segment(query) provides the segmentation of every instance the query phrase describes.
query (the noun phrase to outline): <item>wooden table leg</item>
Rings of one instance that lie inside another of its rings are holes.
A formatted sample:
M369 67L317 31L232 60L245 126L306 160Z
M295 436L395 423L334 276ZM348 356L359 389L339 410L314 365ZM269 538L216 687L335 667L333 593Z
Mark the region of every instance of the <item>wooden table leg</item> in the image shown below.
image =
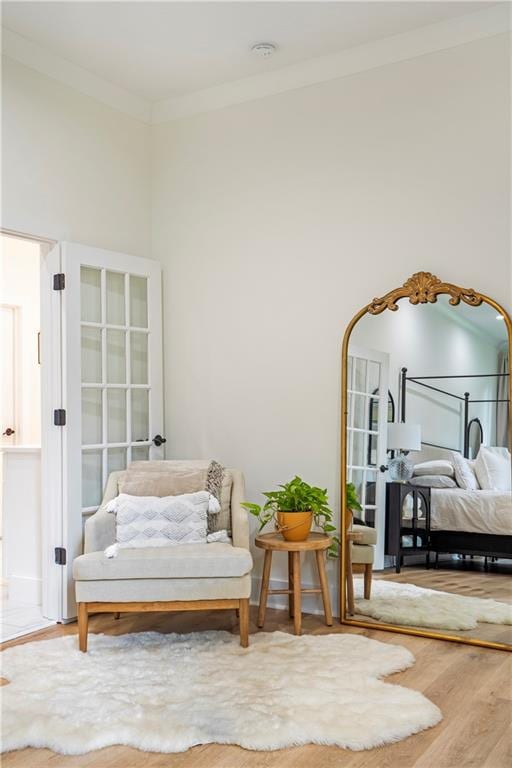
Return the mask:
M290 591L288 596L289 600L289 617L292 618L294 617L294 612L293 589L293 561L292 552L288 552L288 587Z
M249 599L240 599L239 606L239 621L240 643L241 647L247 648L249 644Z
M354 590L352 566L351 551L351 541L346 541L347 550L345 563L346 567L346 586L347 590L346 601L347 614L353 615L355 611L354 600Z
M265 617L266 607L268 594L272 557L272 550L265 550L264 562L260 597L260 601L258 615L258 621L257 623L259 628L263 628Z
M325 552L317 549L315 552L319 576L322 598L324 607L325 621L327 626L332 626L333 622L329 590L326 573L325 560Z
M294 621L294 633L297 635L301 635L301 585L300 562L300 551L295 551L292 553L293 557L293 591Z

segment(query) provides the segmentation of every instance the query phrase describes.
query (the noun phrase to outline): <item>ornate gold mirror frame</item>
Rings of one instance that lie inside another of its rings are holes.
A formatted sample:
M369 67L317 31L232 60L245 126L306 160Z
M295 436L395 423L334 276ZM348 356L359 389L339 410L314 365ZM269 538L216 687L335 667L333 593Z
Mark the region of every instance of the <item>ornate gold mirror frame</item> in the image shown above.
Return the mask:
M502 306L492 299L473 290L442 281L430 272L416 272L402 286L391 291L382 297L373 299L371 303L364 307L353 317L344 334L342 349L341 401L342 405L341 428L341 512L340 537L342 542L340 562L340 582L339 586L340 606L340 623L375 630L379 630L449 641L503 650L512 651L512 645L427 631L381 623L372 623L347 617L346 608L346 539L344 535L347 513L345 489L347 480L347 446L346 435L348 408L347 387L347 362L350 337L357 322L367 314L377 315L387 310L398 311L400 300L408 299L412 305L436 303L438 295L450 295L449 304L456 307L462 301L470 306L477 307L484 303L488 304L503 316L508 333L509 361L512 360L512 319ZM512 418L509 418L509 447L512 451ZM512 374L509 378L509 399L512 404Z

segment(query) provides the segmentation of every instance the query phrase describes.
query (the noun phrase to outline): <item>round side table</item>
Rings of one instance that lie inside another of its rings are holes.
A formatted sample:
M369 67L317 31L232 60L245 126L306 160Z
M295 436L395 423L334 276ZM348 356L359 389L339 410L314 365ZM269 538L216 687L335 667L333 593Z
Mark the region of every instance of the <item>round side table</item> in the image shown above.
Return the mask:
M301 593L321 593L323 601L325 620L328 627L333 625L332 615L328 585L325 567L326 552L332 543L332 538L322 533L310 533L307 539L301 542L285 541L280 533L275 532L260 535L255 538L255 545L265 551L258 618L258 627L262 628L264 624L268 594L289 594L289 616L294 619L294 634L301 635ZM288 552L288 589L269 590L269 584L272 560L273 551ZM320 583L320 588L301 589L300 557L301 552L315 551Z

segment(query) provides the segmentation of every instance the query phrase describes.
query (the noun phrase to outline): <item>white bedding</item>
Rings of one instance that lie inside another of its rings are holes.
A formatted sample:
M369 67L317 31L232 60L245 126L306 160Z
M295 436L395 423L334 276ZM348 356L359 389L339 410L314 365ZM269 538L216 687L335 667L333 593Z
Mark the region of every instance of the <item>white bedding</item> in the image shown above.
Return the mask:
M504 535L512 535L512 496L510 492L482 490L472 491L460 489L431 489L431 529Z

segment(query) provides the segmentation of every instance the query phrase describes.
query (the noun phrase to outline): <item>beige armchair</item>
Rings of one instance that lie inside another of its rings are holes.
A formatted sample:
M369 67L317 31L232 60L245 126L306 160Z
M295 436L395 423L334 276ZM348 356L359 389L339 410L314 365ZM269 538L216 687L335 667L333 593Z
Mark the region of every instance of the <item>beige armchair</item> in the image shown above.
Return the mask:
M241 506L245 493L243 474L239 470L229 469L232 477L231 507L232 543L186 544L169 547L119 550L117 557L110 559L105 556L104 549L115 541L115 515L105 511L106 504L118 494L118 481L122 473L116 471L110 475L100 509L86 521L84 554L74 560L73 569L78 607L79 645L81 651L87 651L88 617L90 613L122 612L173 611L236 609L239 615L241 646L248 647L249 613L249 600L251 585L252 558L249 549L249 527L247 513ZM189 467L191 462L182 462ZM173 462L179 468L180 462Z

